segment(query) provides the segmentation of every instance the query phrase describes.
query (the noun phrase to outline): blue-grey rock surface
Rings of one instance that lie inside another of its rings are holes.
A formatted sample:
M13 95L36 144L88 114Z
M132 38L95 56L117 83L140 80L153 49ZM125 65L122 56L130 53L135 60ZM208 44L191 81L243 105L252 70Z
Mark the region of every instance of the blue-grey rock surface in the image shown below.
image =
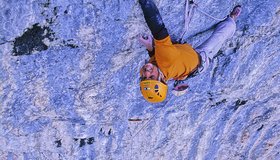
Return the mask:
M188 30L183 39L192 45L197 46L211 34L211 27L218 22L201 13L198 9L208 13L217 18L224 18L236 4L241 4L243 8L242 13L237 22L237 30L234 36L225 43L206 72L188 80L190 89L186 95L177 98L169 91L167 99L160 104L149 104L142 98L139 88L139 69L148 57L144 47L139 44L138 37L142 33L150 34L137 0L27 0L0 0L0 156L0 160L31 159L94 159L101 160L146 159L178 160L189 159L266 159L273 160L280 159L280 53L280 0L196 0L198 7L194 12ZM185 8L185 0L154 0L173 39L178 39L184 30ZM172 80L168 85L172 87Z

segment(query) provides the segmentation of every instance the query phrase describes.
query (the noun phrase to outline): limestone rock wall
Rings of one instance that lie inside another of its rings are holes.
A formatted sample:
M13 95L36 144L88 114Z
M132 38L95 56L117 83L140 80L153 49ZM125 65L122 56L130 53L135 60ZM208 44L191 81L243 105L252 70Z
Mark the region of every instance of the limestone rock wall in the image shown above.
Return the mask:
M0 0L0 145L0 159L118 159L228 159L280 159L280 95L280 72L279 68L280 54L280 1L252 0L240 0L232 1L216 0L194 1L199 5L199 9L219 18L225 17L236 3L243 5L243 12L237 22L237 30L233 38L226 42L206 72L189 80L190 90L185 96L176 97L169 91L167 100L158 104L149 104L142 98L139 88L139 69L148 57L144 48L138 43L138 36L143 33L150 34L137 0L59 0L21 0ZM185 0L155 0L170 34L172 38L178 39L183 32L184 22ZM188 31L182 39L196 47L211 34L211 27L218 22L195 10ZM172 88L172 80L168 85Z

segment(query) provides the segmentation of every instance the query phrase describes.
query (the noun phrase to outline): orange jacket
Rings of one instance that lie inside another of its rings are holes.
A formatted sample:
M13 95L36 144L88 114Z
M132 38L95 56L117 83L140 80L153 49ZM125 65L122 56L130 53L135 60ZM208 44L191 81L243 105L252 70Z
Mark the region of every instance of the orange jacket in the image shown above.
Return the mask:
M172 44L170 37L171 36L169 36L164 39L160 40L155 40L155 54L152 58L151 56L150 62L156 62L157 65L164 75L165 76L165 80L173 79L178 80L182 80L186 78L189 74L196 70L200 62L199 61L199 56L189 44Z

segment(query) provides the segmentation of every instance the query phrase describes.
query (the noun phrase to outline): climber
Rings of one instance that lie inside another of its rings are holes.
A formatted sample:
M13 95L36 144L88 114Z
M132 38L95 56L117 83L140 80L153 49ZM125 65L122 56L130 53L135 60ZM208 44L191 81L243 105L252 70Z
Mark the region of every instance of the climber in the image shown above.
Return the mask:
M140 36L139 40L147 49L150 59L140 70L140 87L142 95L147 101L152 103L161 102L166 98L167 90L168 90L167 81L171 79L175 80L174 83L174 88L172 89L172 93L178 96L184 94L189 86L185 82L186 79L201 73L208 67L210 62L226 40L231 37L232 37L236 29L236 25L235 21L241 12L241 5L235 6L227 18L219 23L210 37L198 47L194 48L188 44L173 44L159 12L153 0L139 0L144 16L146 22L153 36Z

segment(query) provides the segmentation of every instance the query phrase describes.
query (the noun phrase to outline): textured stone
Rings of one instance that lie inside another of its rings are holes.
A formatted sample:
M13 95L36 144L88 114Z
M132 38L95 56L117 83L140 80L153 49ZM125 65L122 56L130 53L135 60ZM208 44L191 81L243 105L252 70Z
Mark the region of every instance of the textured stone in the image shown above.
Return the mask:
M188 80L190 91L184 96L176 97L169 93L166 101L158 104L149 104L142 98L139 88L139 69L148 57L144 48L138 43L138 36L143 33L150 34L137 1L113 0L92 1L86 0L37 0L13 1L2 0L0 6L0 159L144 159L280 159L280 110L279 79L280 43L280 1L248 0L229 1L217 0L196 1L200 9L218 18L224 18L235 4L243 5L243 11L237 22L237 30L234 36L224 44L208 70L204 73ZM173 39L179 39L184 27L185 0L155 0L170 34ZM218 22L195 10L188 31L182 39L194 46L198 45L210 35L212 26ZM26 38L20 43L16 43L20 36ZM31 32L34 27L38 29L38 34Z

